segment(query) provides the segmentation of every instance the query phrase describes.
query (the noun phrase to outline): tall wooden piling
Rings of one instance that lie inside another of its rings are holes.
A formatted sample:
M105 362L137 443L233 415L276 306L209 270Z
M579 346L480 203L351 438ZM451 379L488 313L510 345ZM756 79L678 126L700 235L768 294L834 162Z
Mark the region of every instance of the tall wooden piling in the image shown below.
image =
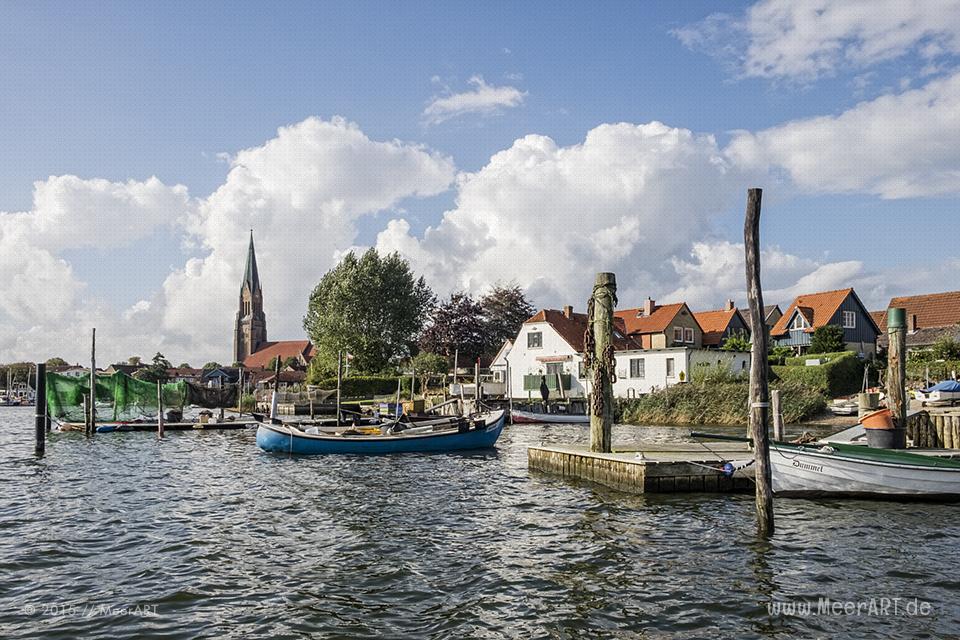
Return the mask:
M341 413L341 390L342 382L343 360L343 353L341 349L338 353L337 374L336 405L336 426L340 427Z
M887 315L888 335L887 406L891 411L896 432L898 436L895 440L894 448L901 448L905 446L904 437L907 421L907 411L909 407L906 392L906 314L904 308L890 308Z
M750 379L750 436L753 440L756 469L756 506L759 534L765 536L773 535L774 530L773 500L769 448L768 422L770 405L768 385L768 343L769 335L764 321L760 266L759 229L762 189L752 187L748 192L744 231L747 295L751 321L751 326L755 328L752 337Z
M47 427L47 419L45 381L45 363L37 363L37 372L35 392L35 451L38 456L42 456L45 451L45 442Z
M587 340L585 340L585 349L593 380L590 407L590 452L610 453L612 448L613 398L612 384L615 371L613 336L613 325L614 311L617 303L615 273L597 273L592 295L589 304Z
M162 383L157 380L157 400L158 412L157 416L158 438L163 438L165 434L164 420L163 413Z
M95 362L96 344L96 329L92 328L91 356L90 375L89 380L90 384L88 406L89 412L89 416L86 428L86 435L91 436L95 433L96 427L96 366Z

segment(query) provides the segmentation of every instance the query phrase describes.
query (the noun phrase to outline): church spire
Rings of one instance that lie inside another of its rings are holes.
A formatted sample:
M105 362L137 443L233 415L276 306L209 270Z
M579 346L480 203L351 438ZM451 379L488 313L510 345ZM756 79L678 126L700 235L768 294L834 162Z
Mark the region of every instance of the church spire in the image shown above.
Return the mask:
M252 293L260 290L260 285L254 247L253 235L253 231L251 230L243 284L247 285Z

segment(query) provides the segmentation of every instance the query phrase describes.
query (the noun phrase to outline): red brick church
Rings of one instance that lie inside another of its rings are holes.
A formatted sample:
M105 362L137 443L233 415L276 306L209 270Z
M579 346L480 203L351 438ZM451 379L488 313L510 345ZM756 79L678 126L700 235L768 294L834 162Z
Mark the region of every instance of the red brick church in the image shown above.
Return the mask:
M234 340L234 361L243 363L244 368L250 369L265 368L274 357L279 357L282 362L292 357L298 361L299 365L305 367L314 356L314 348L309 340L281 341L268 341L265 315L263 309L263 296L258 272L252 230L251 232L245 270L239 297L239 306L236 316Z

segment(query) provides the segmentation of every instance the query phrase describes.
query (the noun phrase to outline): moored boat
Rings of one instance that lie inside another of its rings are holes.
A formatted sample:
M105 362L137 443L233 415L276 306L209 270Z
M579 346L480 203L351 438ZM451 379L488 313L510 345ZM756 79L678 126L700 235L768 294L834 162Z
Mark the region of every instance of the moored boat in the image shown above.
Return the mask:
M379 429L358 429L347 427L337 433L323 433L316 429L302 430L291 424L260 424L257 433L257 444L264 451L300 454L381 454L415 452L433 452L489 448L494 446L502 431L505 420L505 411L494 411L474 415L466 418L444 420L437 424L431 424L410 426L397 424L385 425Z
M916 399L921 401L925 405L929 403L947 403L954 404L960 401L960 382L953 380L946 380L923 390L915 391L914 394Z
M549 413L541 413L518 410L513 410L511 413L513 423L523 423L534 424L553 423L588 424L591 416L583 414Z
M906 452L902 450L878 449L860 445L835 444L821 445L801 445L773 442L770 446L772 487L775 494L786 495L911 496L960 499L960 461Z

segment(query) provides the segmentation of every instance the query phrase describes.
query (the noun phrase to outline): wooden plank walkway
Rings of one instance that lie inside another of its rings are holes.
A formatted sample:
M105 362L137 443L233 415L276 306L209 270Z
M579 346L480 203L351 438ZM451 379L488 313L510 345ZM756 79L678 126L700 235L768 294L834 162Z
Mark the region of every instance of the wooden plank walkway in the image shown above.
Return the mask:
M697 443L673 443L653 444L627 449L616 448L615 452L607 454L590 452L585 445L537 446L528 448L528 467L533 470L578 480L596 483L617 490L632 493L710 492L710 493L753 491L752 466L736 472L733 477L727 477L718 471L725 461L750 459L753 455L746 444L712 442L707 444L710 450Z

